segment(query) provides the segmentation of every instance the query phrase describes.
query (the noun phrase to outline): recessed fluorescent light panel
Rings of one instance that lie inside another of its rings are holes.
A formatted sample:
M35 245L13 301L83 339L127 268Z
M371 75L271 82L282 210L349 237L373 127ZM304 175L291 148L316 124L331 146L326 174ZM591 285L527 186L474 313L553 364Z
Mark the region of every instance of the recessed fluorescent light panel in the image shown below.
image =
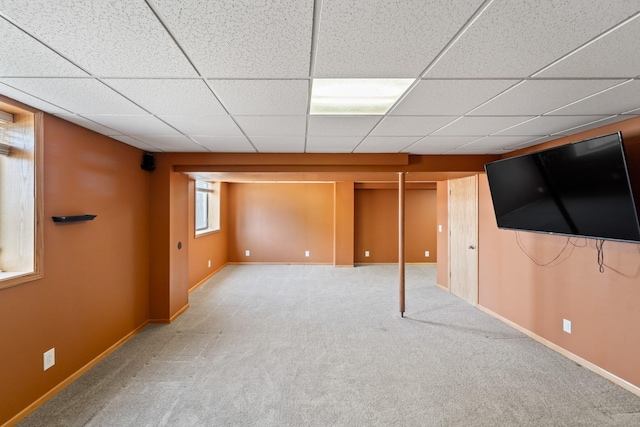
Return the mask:
M386 113L415 80L411 79L313 79L310 110L310 114L321 115L381 115Z

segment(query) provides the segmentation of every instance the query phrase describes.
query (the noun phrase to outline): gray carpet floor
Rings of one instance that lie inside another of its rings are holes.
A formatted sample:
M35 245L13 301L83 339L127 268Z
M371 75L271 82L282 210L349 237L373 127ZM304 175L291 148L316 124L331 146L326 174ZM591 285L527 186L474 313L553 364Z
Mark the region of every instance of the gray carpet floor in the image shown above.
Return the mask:
M189 295L191 308L170 325L151 325L24 420L19 426L467 426L640 426L640 398L567 359L435 286L435 266L406 266L407 306L405 318L399 316L397 305L397 265L360 266L350 269L321 266L229 265Z

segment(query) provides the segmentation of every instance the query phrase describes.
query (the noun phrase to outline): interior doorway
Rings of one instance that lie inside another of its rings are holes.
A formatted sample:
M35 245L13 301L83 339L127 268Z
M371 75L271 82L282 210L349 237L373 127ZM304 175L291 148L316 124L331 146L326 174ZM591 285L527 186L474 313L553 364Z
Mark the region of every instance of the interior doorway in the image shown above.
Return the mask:
M450 232L449 243L449 257L450 289L452 293L473 305L478 305L478 224L477 175L449 181L449 228Z

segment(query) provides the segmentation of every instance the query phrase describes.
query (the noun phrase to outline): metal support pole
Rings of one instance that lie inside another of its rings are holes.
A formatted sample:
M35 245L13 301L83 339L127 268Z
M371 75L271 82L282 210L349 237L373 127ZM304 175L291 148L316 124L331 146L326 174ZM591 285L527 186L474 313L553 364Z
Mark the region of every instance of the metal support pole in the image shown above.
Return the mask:
M405 307L405 271L404 248L405 197L405 173L399 173L398 200L398 222L399 226L398 233L398 244L399 252L398 256L399 274L399 306L401 317L404 317Z

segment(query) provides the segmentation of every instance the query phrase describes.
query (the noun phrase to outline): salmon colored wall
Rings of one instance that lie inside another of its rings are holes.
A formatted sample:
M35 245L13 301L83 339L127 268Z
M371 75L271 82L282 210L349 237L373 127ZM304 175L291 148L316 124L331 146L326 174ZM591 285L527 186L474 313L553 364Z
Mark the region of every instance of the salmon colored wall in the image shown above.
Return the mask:
M348 182L336 182L335 185L334 207L335 205L334 220L334 265L345 267L353 267L354 263L354 181Z
M44 115L44 278L0 291L0 413L0 426L86 365L117 342L145 324L148 318L148 244L149 174L140 168L141 151L52 116ZM97 214L94 221L66 224L55 224L50 216L82 214ZM43 372L43 352L55 347L56 365Z
M150 278L149 285L149 321L160 323L168 323L188 307L189 271L188 195L189 179L185 174L174 172L170 155L163 153L154 153L155 169L151 174L149 237Z
M334 224L334 184L283 184L235 184L229 184L229 232L229 262L317 263L332 264L334 248L333 244ZM250 257L245 257L245 250L250 250ZM310 250L310 257L305 257L305 250Z
M437 199L435 190L408 190L405 194L405 261L409 263L434 263L438 260L436 203ZM425 257L425 251L429 251L429 257Z
M171 167L168 157L156 152L154 156L156 169L149 173L150 179L150 212L154 212L149 217L149 258L150 262L149 269L149 318L153 320L167 320L171 317L169 313L169 288L170 258L169 254L170 218L170 194L169 190Z
M437 274L437 284L449 289L449 265L448 267L449 249L448 202L449 189L448 186L448 181L439 181L437 184L437 199L436 203L437 207L437 226L442 226L441 231L437 230L437 247L438 251Z
M609 241L604 242L605 273L598 272L597 253L592 239L572 238L567 250L558 260L545 267L537 265L523 252L528 251L540 263L547 263L561 253L567 242L567 237L523 232L518 232L523 250L517 245L515 231L499 230L496 224L486 176L480 175L479 187L479 301L481 305L640 388L640 370L638 364L640 349L637 327L640 323L640 245ZM634 119L564 139L567 143L605 134L621 129L626 143L637 144L640 127L640 120ZM568 334L562 331L563 319L572 320L572 333ZM640 163L631 166L640 167Z
M355 190L354 207L355 222L354 243L355 254L354 259L356 263L398 263L398 190ZM365 257L365 251L369 251L369 257ZM406 222L404 230L408 230Z
M183 173L170 172L170 240L169 244L170 254L169 320L173 320L180 313L188 307L188 291L189 287L188 276L189 254L188 213L188 190L189 178ZM157 320L165 321L168 319L162 318Z
M354 213L355 217L355 230L354 243L356 263L398 263L398 190L370 189L357 189L355 193ZM436 190L406 190L405 195L405 262L414 263L437 262ZM425 258L425 251L430 251L430 258ZM368 249L370 257L364 257Z
M195 237L195 181L191 180L189 182L188 200L189 252L189 289L193 288L225 265L228 259L227 232L228 228L227 223L226 201L228 186L225 182L220 184L220 230ZM211 261L211 267L208 266L208 261Z

